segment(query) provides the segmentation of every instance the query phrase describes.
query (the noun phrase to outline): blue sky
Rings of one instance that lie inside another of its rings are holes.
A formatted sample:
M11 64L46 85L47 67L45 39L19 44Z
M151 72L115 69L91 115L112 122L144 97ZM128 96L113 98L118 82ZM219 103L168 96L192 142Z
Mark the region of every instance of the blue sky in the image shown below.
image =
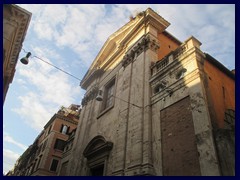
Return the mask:
M71 104L80 104L85 91L79 87L79 81L44 63L33 56L39 57L49 62L81 79L94 59L108 37L122 26L129 21L129 17L150 7L172 24L166 30L183 42L193 35L202 43L201 50L210 54L231 70L235 68L235 5L190 5L144 4L140 5L136 4L106 5L75 5L30 4L18 5L32 13L32 17L23 46L24 49L33 53L27 66L20 63L17 64L15 76L6 96L5 103L3 109L3 172L6 172L12 168L16 160L33 141L41 131L43 127L58 110L62 106L68 107ZM25 51L21 51L19 58L26 55Z

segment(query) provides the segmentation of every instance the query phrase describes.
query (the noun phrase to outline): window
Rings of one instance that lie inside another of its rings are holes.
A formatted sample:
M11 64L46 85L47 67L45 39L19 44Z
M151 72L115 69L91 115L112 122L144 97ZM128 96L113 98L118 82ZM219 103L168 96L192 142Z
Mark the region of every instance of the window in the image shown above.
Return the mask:
M61 128L60 132L63 134L67 134L69 129L70 128L66 125L62 125Z
M55 159L53 159L52 162L50 169L50 171L54 171L54 173L57 169L58 163L59 161Z
M35 171L35 167L36 163L37 160L35 160L33 164L31 173L33 173Z
M65 143L66 142L60 139L56 139L55 146L54 144L54 149L57 149L63 151L64 149Z
M115 79L113 80L105 86L104 97L103 104L103 106L102 110L104 110L112 106L113 106L114 100L114 91Z
M66 163L65 161L62 165L60 172L60 176L66 176L67 175L67 171L68 161Z
M44 144L43 142L42 153L45 149L47 144L47 140L45 140Z
M38 167L39 167L42 156L42 154L39 158L36 169L38 169Z
M69 146L67 145L64 150L66 152L68 150Z
M36 156L38 156L41 151L42 147L43 144L41 144L37 150Z

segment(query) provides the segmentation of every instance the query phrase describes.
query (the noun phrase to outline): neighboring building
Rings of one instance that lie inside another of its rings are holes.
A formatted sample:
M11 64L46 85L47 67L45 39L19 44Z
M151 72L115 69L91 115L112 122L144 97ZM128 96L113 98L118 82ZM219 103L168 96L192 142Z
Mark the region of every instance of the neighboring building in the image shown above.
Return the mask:
M72 152L73 142L73 141L75 137L76 129L73 129L71 133L70 132L69 137L65 144L64 150L62 155L61 162L59 168L60 166L58 173L59 176L65 176L69 175L67 173L67 168L69 164L69 159Z
M82 175L158 175L162 176L175 175L217 175L235 175L235 169L235 89L235 75L212 57L199 49L201 44L196 38L191 37L182 43L165 30L171 24L164 19L151 9L140 13L112 35L107 40L81 82L81 87L87 91L82 101L82 109L70 156L66 162L68 163L63 170L64 174L77 176Z
M16 163L13 171L13 175L22 176L56 176L60 168L60 163L65 145L70 136L75 130L77 126L79 117L80 110L79 109L80 105L72 105L68 108L62 107L48 122L44 127L44 129L39 135L34 142L21 156Z
M8 4L3 4L3 104L9 87L10 82L11 84L15 73L15 69L22 46L31 18L31 13L20 7L16 5Z

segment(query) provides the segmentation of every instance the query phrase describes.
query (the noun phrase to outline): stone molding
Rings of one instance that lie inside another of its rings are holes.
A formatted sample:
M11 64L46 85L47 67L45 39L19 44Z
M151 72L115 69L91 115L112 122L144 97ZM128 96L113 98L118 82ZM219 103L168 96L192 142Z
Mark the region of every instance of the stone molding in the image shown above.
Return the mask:
M9 62L8 66L6 70L6 74L4 75L11 76L16 64L19 53L22 47L22 44L24 40L28 27L31 17L31 13L24 11L20 8L14 5L9 5L4 7L9 8L10 12L7 16L4 17L5 21L4 20L4 24L9 24L16 28L14 29L15 33L15 34L11 36L15 38L13 39L12 44L12 49L8 56L9 58Z
M141 53L149 49L150 49L156 53L160 46L156 39L151 38L150 35L146 35L148 36L143 36L139 41L138 43L137 43L131 48L129 50L125 55L123 58L122 63L122 65L124 68L134 61L134 59L138 57Z
M87 105L88 102L96 98L96 97L98 93L99 88L96 86L94 86L89 92L85 94L84 98L82 100L81 105L83 106Z
M95 137L88 143L88 144L84 150L83 153L84 157L85 157L89 160L90 160L96 156L101 155L99 154L106 153L104 154L108 155L110 151L111 151L113 147L113 143L109 141L106 141L104 137L100 135L99 135Z

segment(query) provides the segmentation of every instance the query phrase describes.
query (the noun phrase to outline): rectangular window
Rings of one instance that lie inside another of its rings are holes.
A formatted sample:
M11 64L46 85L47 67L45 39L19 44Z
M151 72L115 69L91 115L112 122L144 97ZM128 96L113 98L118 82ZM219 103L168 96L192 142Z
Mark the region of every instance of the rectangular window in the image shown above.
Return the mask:
M57 169L58 163L59 161L55 159L53 159L52 162L50 169L50 171L54 171L54 173Z
M64 150L65 142L65 141L60 139L56 139L55 146L54 144L54 149L62 150L63 151Z
M114 93L115 79L113 80L105 86L104 95L103 103L103 107L102 110L104 110L112 106L113 106L114 98Z
M35 170L36 161L35 159L33 166L32 165L32 169L31 173L33 173Z
M62 165L60 172L60 176L66 176L67 175L67 171L68 161L66 163L65 161Z
M36 169L38 169L39 166L41 161L42 156L42 154L39 158Z

